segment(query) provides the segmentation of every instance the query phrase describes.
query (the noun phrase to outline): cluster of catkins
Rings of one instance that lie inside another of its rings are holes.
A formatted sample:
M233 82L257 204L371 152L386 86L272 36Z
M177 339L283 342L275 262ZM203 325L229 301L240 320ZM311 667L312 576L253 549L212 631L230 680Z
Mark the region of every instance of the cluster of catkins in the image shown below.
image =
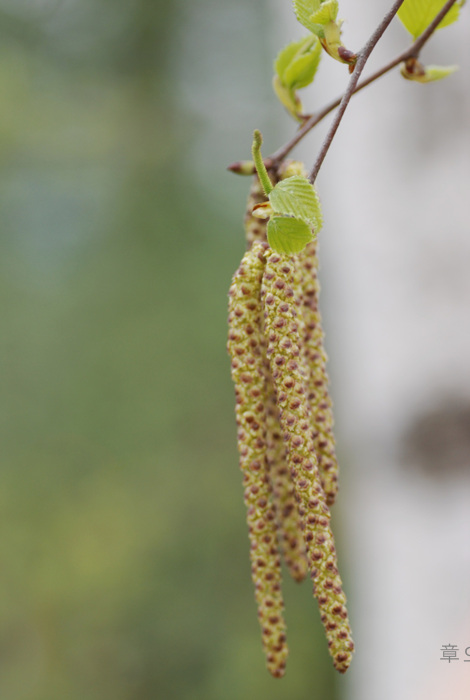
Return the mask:
M354 648L330 522L330 509L337 492L337 475L331 399L329 395L322 327L318 306L318 262L315 239L296 255L281 255L273 251L266 241L266 222L252 216L253 207L266 199L256 175L249 197L245 225L248 249L233 279L229 294L229 333L228 340L232 377L235 384L238 443L249 529L251 566L267 668L275 678L284 676L288 652L281 586L281 554L292 577L298 582L310 574L334 665L338 671L345 672L349 666ZM284 172L284 178L299 169L299 164L293 163Z

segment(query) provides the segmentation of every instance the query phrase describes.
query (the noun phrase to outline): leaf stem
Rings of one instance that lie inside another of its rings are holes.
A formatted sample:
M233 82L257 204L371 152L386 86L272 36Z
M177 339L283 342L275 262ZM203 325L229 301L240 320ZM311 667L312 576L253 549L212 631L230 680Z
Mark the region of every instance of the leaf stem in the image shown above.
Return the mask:
M433 20L423 32L409 48L364 80L356 84L351 94L355 94L395 68L396 66L410 58L417 58L421 50L425 44L431 37L451 7L455 4L456 0L448 0ZM292 138L287 143L266 159L266 165L269 167L276 167L305 136L309 132L329 114L341 104L343 96L333 101L327 105L319 112L313 115L303 124Z
M261 154L262 136L260 130L255 130L253 136L252 153L254 162L262 188L267 197L273 189L273 186L269 176Z

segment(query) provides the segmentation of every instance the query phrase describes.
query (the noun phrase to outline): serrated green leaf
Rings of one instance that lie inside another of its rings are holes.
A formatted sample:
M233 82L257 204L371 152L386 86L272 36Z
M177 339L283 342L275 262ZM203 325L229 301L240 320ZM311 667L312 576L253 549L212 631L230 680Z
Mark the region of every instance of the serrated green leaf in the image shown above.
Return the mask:
M406 28L415 39L426 29L445 4L446 0L405 0L398 11L398 16ZM451 24L457 20L459 16L460 10L463 4L462 0L452 6L437 28L442 28Z
M315 24L323 25L331 22L335 22L338 14L339 9L339 5L338 0L325 0L321 5L319 9L310 16L310 21Z
M311 183L304 177L296 175L285 179L276 184L269 196L273 211L277 214L289 215L303 220L313 226L318 233L322 225L322 221L321 206L317 195Z
M306 55L298 56L287 69L284 74L285 80L285 84L295 89L300 89L310 85L313 81L319 65L322 53L322 48L317 39L317 46L315 50Z
M311 19L312 15L320 9L321 0L294 0L294 11L299 22L310 31L319 37L323 37L323 29L321 24L314 23Z
M284 74L288 66L299 52L304 42L304 38L300 41L292 42L283 48L276 57L274 64L274 73L280 78L281 82L284 82Z
M322 49L321 45L315 36L311 35L297 42L293 42L284 48L279 54L274 65L275 71L280 81L286 88L293 89L299 89L305 87L313 82L314 77L318 68L321 57Z
M432 65L424 67L424 72L414 74L407 71L405 66L402 67L401 72L406 79L422 83L428 83L443 79L458 70L458 66L455 65L451 66L439 66Z
M268 221L267 232L267 237L269 245L274 251L280 254L293 255L303 250L307 244L314 239L310 226L303 220L291 217L275 216Z

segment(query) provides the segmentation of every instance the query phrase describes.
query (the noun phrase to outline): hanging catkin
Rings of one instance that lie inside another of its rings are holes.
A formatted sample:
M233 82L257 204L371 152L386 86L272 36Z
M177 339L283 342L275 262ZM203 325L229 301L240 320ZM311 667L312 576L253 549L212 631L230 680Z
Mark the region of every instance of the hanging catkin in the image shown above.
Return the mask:
M268 362L267 363L267 393L266 408L267 430L267 457L270 476L273 492L273 500L275 508L279 543L283 557L288 570L293 579L299 582L305 578L308 568L305 552L305 547L299 526L299 519L298 508L294 495L294 488L288 472L286 451L279 422L279 415L276 403L275 391ZM249 250L255 241L266 242L266 232L267 220L258 218L252 215L253 207L267 200L256 174L252 181L247 203L247 210L245 216L245 229L247 248Z
M238 429L238 442L249 531L252 573L264 648L268 670L276 677L281 677L285 670L287 650L281 586L280 556L277 543L275 517L266 454L266 402L267 394L260 297L261 282L264 266L263 245L256 242L245 255L240 266L233 279L229 295L229 327L228 350L232 359L231 370L236 389L236 414Z
M351 636L346 607L346 601L338 571L334 541L330 526L330 514L320 480L314 449L314 434L310 409L306 394L304 357L300 332L299 311L295 298L294 259L279 255L268 250L266 254L267 260L261 291L267 341L267 350L277 395L277 401L284 438L287 446L290 471L298 501L309 565L314 586L314 594L317 599L328 642L329 650L336 668L341 672L346 671L350 663L354 646Z
M317 241L312 241L298 255L299 276L301 280L301 288L302 314L304 323L303 330L303 346L307 362L308 389L307 394L311 409L312 423L315 432L314 443L321 480L328 506L334 503L338 488L338 471L333 430L333 418L332 403L328 387L329 381L326 369L327 356L324 348L322 322L318 303L320 289L318 275Z

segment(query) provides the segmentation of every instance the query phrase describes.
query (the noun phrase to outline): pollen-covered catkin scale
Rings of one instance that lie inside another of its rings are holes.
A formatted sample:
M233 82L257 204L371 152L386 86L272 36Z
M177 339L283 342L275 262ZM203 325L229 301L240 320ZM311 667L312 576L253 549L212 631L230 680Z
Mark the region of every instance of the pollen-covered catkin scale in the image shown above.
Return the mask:
M262 333L262 313L260 299L261 282L264 266L264 245L255 242L253 246L245 255L233 279L229 295L229 327L228 350L232 360L231 371L236 390L236 411L240 465L243 473L244 493L249 531L252 573L264 648L268 670L277 678L284 674L287 655L286 634L283 611L280 558L276 534L275 512L273 504L266 457L266 380L264 351Z
M318 602L331 656L337 671L345 672L349 666L354 648L347 614L346 601L338 571L335 546L330 524L330 514L320 480L314 448L314 435L309 405L306 394L304 357L299 327L299 309L296 302L294 288L295 259L267 252L267 261L262 284L262 295L267 343L267 350L276 391L281 423L288 452L289 465L298 501L309 565L314 586L314 594Z
M273 497L278 525L278 533L281 549L285 563L293 579L300 583L306 576L308 571L308 566L298 510L293 483L289 473L286 450L281 429L274 388L270 377L266 407L267 427L267 457L271 481L273 488Z
M313 241L307 245L305 249L298 254L298 266L300 270L301 288L302 314L304 322L303 335L303 345L307 363L307 388L315 434L314 442L320 476L328 505L333 505L338 489L338 470L333 429L334 422L331 399L328 388L329 381L326 369L327 356L324 347L324 336L319 308L319 292L317 242Z

